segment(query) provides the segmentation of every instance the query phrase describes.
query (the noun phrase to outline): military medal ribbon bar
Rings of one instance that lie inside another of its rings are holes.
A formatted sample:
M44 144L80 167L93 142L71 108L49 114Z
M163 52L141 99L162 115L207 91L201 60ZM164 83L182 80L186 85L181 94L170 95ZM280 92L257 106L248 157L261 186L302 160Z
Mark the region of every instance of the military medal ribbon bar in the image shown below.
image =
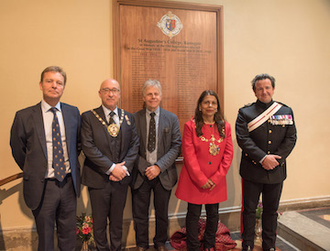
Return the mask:
M260 126L265 122L273 115L283 106L275 101L270 107L254 119L250 122L248 124L248 131L250 132L254 130Z

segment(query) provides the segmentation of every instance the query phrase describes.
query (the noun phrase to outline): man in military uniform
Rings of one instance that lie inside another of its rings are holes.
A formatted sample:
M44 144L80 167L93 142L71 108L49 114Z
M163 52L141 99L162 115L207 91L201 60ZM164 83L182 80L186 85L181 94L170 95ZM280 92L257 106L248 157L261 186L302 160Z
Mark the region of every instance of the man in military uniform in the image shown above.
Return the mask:
M242 237L243 241L242 246L243 250L252 250L254 245L254 233L256 210L258 203L260 194L262 193L263 212L262 217L262 237L263 241L262 246L263 250L275 250L278 209L283 183L286 177L286 159L294 147L296 142L296 130L293 115L291 108L281 103L273 101L272 97L275 89L275 78L267 74L259 74L252 81L252 87L257 101L240 109L238 115L236 122L236 135L238 144L242 150L242 155L240 167L240 174L242 178L243 202L243 226Z

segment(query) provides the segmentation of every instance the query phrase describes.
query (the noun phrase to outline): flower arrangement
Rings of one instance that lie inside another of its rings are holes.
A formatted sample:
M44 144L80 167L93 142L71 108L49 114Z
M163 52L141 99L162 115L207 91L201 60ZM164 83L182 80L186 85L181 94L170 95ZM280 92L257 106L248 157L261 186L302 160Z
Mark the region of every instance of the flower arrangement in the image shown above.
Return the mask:
M263 210L263 206L262 201L259 200L259 201L256 211L256 217L257 219L261 219Z
M77 216L76 231L77 237L83 242L92 243L94 242L93 231L93 220L91 216L90 215L86 215L86 213L82 213L81 216Z

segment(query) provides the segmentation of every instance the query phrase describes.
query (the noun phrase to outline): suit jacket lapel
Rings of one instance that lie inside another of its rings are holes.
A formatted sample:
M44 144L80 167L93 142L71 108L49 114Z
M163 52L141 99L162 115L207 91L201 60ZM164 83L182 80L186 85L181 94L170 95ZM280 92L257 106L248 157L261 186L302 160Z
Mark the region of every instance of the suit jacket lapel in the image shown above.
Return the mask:
M69 125L71 124L70 122L71 118L70 114L66 106L64 106L61 102L61 107L62 113L64 124L65 130L66 142L67 146L68 156L70 156L70 152L69 151L71 142L71 138L70 135L72 135L71 128Z
M110 135L107 128L108 124L105 116L104 111L102 107L102 104L101 106L93 110L103 119L103 120L106 124L106 126L102 125L102 123L96 118L94 114L93 115L97 121L96 123L101 123L99 124L103 126L102 127L106 136L105 136L108 142L109 147L111 143L111 141L110 143L112 137Z
M120 152L120 159L123 159L125 156L126 150L124 149L130 148L125 145L128 143L128 146L131 142L131 139L128 140L130 141L127 141L125 131L126 131L128 126L126 118L125 111L124 112L124 116L122 124L121 123L120 128L118 136L121 135ZM122 110L118 108L118 115L120 121Z
M119 161L124 157L122 156L125 151L124 150L125 142L126 144L125 137L125 133L123 133L123 131L126 125L125 118L124 119L121 125L120 126L119 132L117 136L118 137L122 136L121 137L120 147L119 160ZM117 116L119 117L119 121L121 117L121 111L122 113L121 108L120 110L117 106L117 112L118 112ZM120 125L118 124L117 124L118 126ZM111 140L111 135L110 138Z
M147 142L147 131L146 114L146 109L145 109L138 115L140 115L139 117L139 121L141 133L143 144L142 144L145 149L143 149L143 152L145 152L147 145L146 146Z
M35 120L36 131L46 159L47 159L47 155L46 140L44 127L43 116L42 117L41 103L38 103L34 108L34 113L32 114L33 118L34 122Z
M105 122L106 123L108 124L107 121L106 117L104 113L104 111L101 105L100 107L99 107L93 110L95 110L95 111Z
M164 127L166 119L165 117L166 117L164 113L162 112L162 108L160 108L160 113L158 127L158 149L160 149L161 143L162 139L163 141L162 132L164 131Z

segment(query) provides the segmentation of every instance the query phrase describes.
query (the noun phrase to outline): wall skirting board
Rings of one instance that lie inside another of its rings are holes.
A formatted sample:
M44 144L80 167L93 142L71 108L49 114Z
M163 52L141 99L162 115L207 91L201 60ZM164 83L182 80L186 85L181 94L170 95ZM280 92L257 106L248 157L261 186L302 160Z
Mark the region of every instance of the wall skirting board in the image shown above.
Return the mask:
M30 228L18 227L16 228L0 229L0 250L36 250L38 241L37 233L35 228ZM290 211L313 208L330 207L330 196L323 196L320 197L297 199L281 201L280 205L279 212ZM241 207L237 206L236 207L220 208L219 211L219 218L223 224L224 224L228 227L230 231L238 231L240 227ZM123 225L123 243L126 248L135 246L135 234L132 219L125 219ZM185 226L185 213L178 213L169 216L170 220L169 235L170 236L176 231ZM155 223L155 219L152 215L150 218L150 225L149 229L150 233L150 243L152 243L152 239L154 235ZM205 211L202 211L202 217L205 217ZM79 244L77 240L77 247Z

